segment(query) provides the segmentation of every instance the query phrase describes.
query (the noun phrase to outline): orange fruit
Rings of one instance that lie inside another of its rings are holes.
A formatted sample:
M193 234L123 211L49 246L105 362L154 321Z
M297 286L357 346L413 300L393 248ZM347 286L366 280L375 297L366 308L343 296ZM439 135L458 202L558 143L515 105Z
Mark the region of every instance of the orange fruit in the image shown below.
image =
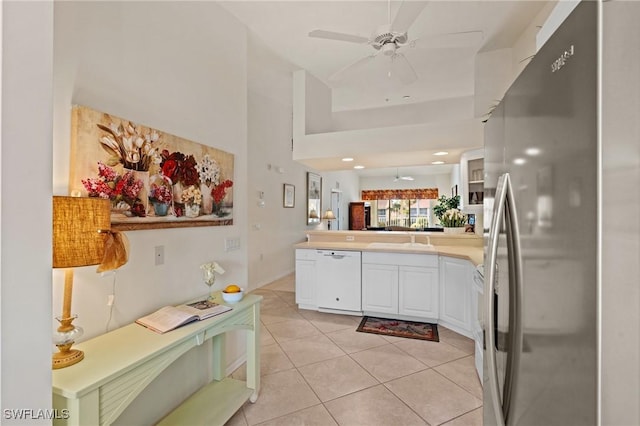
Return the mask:
M241 291L241 288L238 286L234 284L231 284L226 287L224 291L227 293L236 293Z

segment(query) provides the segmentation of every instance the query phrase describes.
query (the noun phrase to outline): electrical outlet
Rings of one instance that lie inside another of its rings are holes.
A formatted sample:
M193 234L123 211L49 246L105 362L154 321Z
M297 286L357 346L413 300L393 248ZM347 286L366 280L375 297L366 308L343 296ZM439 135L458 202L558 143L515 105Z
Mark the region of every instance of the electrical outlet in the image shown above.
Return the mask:
M155 264L156 266L164 264L165 257L164 250L164 246L156 246L154 250L155 250L154 255L155 260Z
M353 236L346 236L346 241L354 241L355 239L355 237Z

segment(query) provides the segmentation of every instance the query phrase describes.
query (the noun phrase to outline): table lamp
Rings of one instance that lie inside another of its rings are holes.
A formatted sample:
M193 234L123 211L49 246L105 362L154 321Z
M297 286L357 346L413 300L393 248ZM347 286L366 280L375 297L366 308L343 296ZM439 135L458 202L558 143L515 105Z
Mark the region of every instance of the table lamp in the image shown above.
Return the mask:
M331 230L331 221L336 219L336 218L332 210L328 208L322 218L328 220L327 224L328 228L328 230Z
M53 369L63 368L74 364L84 359L84 352L71 348L76 339L82 335L82 329L73 325L73 320L77 317L71 315L71 304L73 284L73 268L82 266L97 265L105 261L106 245L114 245L114 236L110 230L110 203L108 199L79 197L53 196L53 268L65 268L65 274L62 315L56 319L61 323L54 335L54 342L60 351L53 355L52 365ZM126 254L126 247L119 246L116 251L124 249Z

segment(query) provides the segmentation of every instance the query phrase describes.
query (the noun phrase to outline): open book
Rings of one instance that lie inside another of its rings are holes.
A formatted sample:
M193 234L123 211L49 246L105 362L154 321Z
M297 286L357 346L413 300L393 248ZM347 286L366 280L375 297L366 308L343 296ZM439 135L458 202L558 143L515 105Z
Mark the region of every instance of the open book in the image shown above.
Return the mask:
M159 333L164 333L172 330L194 321L202 320L228 311L233 308L207 300L202 300L191 303L177 306L166 306L149 315L140 318L135 322Z

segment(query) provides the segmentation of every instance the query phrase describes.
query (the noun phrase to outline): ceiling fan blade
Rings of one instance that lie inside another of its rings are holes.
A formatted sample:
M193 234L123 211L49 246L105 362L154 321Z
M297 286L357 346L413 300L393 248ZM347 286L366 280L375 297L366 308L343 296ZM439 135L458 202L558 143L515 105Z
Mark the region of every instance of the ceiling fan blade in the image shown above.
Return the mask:
M407 181L413 181L414 179L413 177L409 176L402 176L401 179Z
M359 59L355 62L351 63L337 71L329 77L329 81L339 81L345 78L349 74L351 74L362 68L372 60L374 59L377 53L375 54L369 55Z
M407 32L409 28L414 22L426 6L428 2L420 1L414 1L405 0L401 4L391 25L391 29L396 32L401 33Z
M389 73L389 77L392 78L396 77L404 84L410 84L416 81L418 77L414 69L406 58L402 53L395 53L391 58L391 68Z
M410 43L410 47L421 48L462 48L479 46L483 39L483 31L470 31L468 32L462 32L445 34L413 40Z
M360 44L364 44L368 43L369 39L365 37L354 35L336 32L321 30L315 30L308 33L309 38L310 37L350 42Z

